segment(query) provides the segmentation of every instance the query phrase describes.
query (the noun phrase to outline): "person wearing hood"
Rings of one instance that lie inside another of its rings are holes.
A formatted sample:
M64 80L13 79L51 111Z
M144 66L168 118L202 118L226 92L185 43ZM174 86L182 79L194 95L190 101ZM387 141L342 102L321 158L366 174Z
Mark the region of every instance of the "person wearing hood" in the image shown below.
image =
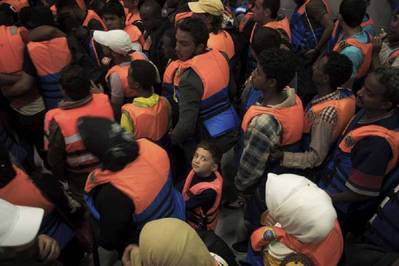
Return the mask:
M146 139L135 140L132 135L123 130L117 123L103 118L85 117L80 120L78 127L85 147L100 160L101 166L92 172L87 179L85 188L86 194L85 199L99 233L96 238L101 246L109 250L117 250L121 253L128 244L137 243L139 234L144 225L149 221L166 217L185 219L185 210L183 198L178 191L174 189L170 172L170 165L168 155L161 147Z
M332 201L328 194L321 189L315 184L306 178L301 176L290 174L275 175L270 173L266 182L265 198L268 209L269 222L267 226L264 226L256 230L251 236L251 248L255 253L249 251L248 259L251 265L280 265L283 261L287 261L293 253L304 262L304 265L316 265L329 266L337 265L341 257L343 250L343 238ZM263 256L263 264L260 263ZM260 257L254 256L259 253Z

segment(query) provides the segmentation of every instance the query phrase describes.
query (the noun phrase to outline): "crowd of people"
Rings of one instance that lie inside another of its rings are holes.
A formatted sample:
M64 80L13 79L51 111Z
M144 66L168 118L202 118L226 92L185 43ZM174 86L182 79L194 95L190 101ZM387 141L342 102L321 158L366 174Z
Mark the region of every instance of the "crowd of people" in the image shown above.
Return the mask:
M280 0L197 0L0 0L0 265L102 265L98 250L113 251L124 266L177 265L295 265L399 265L399 10L397 2L392 1L392 19L386 30L378 29L367 11L371 0L341 0L338 14L333 14L326 0L294 0L296 7L293 14L282 14ZM231 247L217 233L219 213L222 208L239 209L244 219L244 232Z

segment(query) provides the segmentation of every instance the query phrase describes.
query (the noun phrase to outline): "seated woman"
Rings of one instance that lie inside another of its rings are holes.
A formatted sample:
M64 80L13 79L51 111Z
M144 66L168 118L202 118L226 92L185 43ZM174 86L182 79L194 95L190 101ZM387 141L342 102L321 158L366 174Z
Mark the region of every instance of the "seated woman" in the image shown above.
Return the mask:
M305 264L329 266L337 265L343 251L343 237L337 220L337 216L331 201L330 196L305 177L289 174L276 175L274 174L269 174L266 183L266 204L268 208L268 215L266 225L256 230L251 236L251 244L252 250L249 251L247 259L251 265L279 265L286 261L289 256L296 254L304 261L310 260L311 262Z

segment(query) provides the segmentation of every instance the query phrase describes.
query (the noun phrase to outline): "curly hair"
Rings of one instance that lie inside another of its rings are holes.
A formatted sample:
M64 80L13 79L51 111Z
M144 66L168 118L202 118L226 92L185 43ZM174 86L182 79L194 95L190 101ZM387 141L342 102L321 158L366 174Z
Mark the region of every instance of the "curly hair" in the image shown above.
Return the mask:
M373 73L378 76L377 77L378 81L384 86L385 90L384 95L383 95L385 99L393 104L393 107L396 107L399 103L399 69L391 67L380 67L382 68L377 68Z
M258 55L264 50L267 49L275 48L279 48L282 42L281 37L281 36L278 31L272 28L266 27L258 27L255 31L251 45L251 47L257 56Z
M330 83L330 87L334 89L342 85L349 80L352 74L352 70L353 66L352 62L347 56L340 54L336 52L331 52L326 55L328 60L324 67L323 72L329 76Z
M290 51L284 49L278 48L264 50L258 57L258 62L262 68L263 72L266 74L267 78L275 79L277 84L276 86L277 90L282 91L291 81L294 77L297 70L298 62L295 54Z
M143 90L148 91L152 90L153 86L156 82L157 78L157 72L155 68L151 63L146 60L135 60L130 63L131 72L130 73L132 79L138 83L139 83Z

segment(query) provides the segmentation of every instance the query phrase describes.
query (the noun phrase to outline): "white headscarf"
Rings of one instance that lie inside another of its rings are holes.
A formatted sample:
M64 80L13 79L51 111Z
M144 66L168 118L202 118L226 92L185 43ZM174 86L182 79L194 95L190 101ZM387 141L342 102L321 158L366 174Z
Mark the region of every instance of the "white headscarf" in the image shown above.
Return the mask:
M285 174L279 175L273 174L269 174L266 184L266 193L265 197L267 206L272 216L288 234L295 236L298 240L304 243L317 243L325 239L335 225L337 216L329 195L312 182L306 178L301 176L290 174Z

